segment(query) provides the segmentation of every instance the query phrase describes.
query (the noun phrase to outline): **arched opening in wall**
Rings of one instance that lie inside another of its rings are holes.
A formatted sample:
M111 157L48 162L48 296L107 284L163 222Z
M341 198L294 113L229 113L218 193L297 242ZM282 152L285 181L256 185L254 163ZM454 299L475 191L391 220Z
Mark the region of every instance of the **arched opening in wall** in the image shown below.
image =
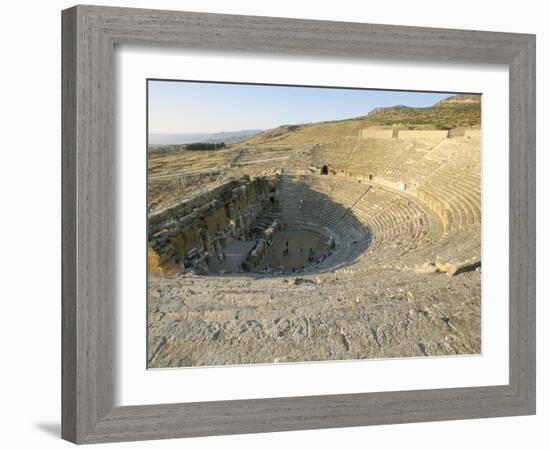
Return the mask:
M328 175L328 167L327 165L323 165L321 169L321 175Z

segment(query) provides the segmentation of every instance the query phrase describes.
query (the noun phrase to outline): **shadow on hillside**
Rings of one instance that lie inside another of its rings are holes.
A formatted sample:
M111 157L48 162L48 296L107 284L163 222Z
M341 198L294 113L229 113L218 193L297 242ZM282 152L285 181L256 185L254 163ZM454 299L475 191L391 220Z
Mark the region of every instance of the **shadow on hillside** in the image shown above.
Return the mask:
M366 184L361 184L361 189L351 193L343 199L345 205L337 201L333 196L335 190L341 195L340 179L334 177L316 176L295 176L283 175L279 183L279 202L277 215L286 227L298 228L302 225L309 226L333 237L336 245L329 257L321 263L306 269L299 273L323 272L348 265L367 249L372 239L372 233L370 229L355 213L353 209L357 202L367 198L372 187Z

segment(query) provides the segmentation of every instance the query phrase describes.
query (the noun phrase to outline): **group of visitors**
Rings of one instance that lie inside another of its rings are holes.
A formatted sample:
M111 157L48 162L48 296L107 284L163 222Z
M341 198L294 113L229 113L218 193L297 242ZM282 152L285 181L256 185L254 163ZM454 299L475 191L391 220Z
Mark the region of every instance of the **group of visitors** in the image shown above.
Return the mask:
M309 247L308 261L309 263L320 262L322 262L326 257L325 253L319 258L317 257L316 252L313 248ZM287 257L290 253L289 242L285 240L285 248L284 248L282 253L283 257ZM302 253L304 252L304 248L302 244L300 244L299 250L301 254Z

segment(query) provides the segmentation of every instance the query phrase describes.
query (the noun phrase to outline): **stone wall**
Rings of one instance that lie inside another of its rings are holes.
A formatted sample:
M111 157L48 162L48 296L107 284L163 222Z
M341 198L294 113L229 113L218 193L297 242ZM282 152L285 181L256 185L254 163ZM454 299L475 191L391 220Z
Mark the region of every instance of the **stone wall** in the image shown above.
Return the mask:
M231 240L245 238L251 225L259 214L270 204L270 196L274 195L276 180L267 178L254 178L244 177L239 180L231 180L209 191L203 192L170 208L149 216L148 225L148 269L150 273L169 274L184 272L186 268L192 267L199 271L206 270L207 258L218 255Z
M391 129L382 129L366 128L362 130L361 131L361 137L364 138L386 139L390 139L394 137L393 136L394 131Z
M468 138L480 139L481 135L481 130L476 130L472 129L470 130L465 130L464 135L467 139Z
M398 139L430 139L439 140L447 138L449 133L448 130L398 130Z
M386 129L366 128L361 130L360 136L363 138L378 139L417 139L440 140L449 137L449 130L410 130L394 128L395 129ZM473 129L468 131L474 131Z

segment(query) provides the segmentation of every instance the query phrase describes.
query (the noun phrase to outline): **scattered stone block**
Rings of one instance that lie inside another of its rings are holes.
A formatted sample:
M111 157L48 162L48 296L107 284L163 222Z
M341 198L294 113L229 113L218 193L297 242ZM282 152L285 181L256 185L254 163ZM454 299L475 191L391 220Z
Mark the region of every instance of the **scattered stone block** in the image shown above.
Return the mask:
M458 274L470 271L475 270L481 266L481 260L477 258L474 258L469 260L463 261L454 261L446 262L436 261L436 266L438 271L446 273L450 276L458 275Z
M414 271L415 273L422 274L430 274L438 272L438 268L435 263L426 262L425 263L415 266Z

